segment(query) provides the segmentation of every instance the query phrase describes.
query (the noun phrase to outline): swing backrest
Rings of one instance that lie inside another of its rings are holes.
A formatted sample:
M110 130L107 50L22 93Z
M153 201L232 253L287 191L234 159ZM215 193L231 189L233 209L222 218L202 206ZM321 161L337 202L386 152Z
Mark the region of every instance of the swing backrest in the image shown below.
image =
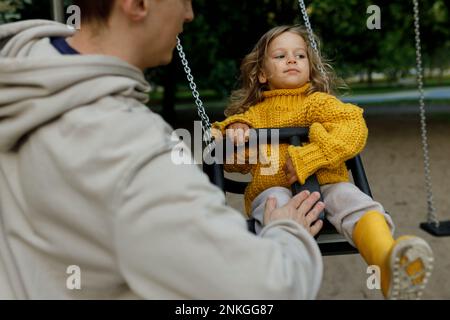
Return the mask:
M325 219L323 227L317 239L318 244L321 251L324 256L329 255L353 254L358 252L353 246L349 244L343 236L339 234L333 226ZM238 194L243 194L248 184L247 182L241 182L225 178L223 165L215 163L211 165L203 164L204 172L209 176L210 181L226 192ZM363 192L371 197L372 195L370 188L360 155L359 155L345 162L352 175L355 185ZM307 141L309 132L308 128L282 128L277 130L280 143L287 142L297 144L301 141ZM267 141L271 141L271 129L256 129L256 134L258 137L258 141L260 141L259 136L263 131L267 136ZM308 190L320 190L316 179L309 179ZM255 232L254 225L254 220L248 220L249 231ZM223 154L227 154L224 150ZM299 141L295 142L296 138Z

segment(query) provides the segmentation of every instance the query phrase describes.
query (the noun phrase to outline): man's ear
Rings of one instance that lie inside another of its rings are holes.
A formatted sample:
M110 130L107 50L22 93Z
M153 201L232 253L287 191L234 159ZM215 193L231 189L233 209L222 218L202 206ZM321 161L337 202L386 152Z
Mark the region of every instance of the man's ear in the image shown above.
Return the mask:
M262 70L261 70L258 75L258 79L260 83L260 84L264 84L267 83L267 78L264 71Z
M119 0L119 5L125 15L129 17L131 20L135 21L139 21L143 19L148 15L149 9L149 1L147 0Z

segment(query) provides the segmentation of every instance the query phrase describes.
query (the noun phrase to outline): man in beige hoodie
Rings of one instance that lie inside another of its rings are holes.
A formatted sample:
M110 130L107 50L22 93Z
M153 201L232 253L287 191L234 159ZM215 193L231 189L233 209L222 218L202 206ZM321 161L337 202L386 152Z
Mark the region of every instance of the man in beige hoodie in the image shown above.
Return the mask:
M191 0L79 0L83 16L81 31L75 32L64 25L48 21L27 21L0 26L0 298L23 299L103 299L114 298L179 299L311 299L317 296L322 276L322 258L314 238L322 224L313 222L323 208L323 203L315 204L318 195L300 194L285 207L276 209L273 200L267 203L264 230L257 236L246 231L246 223L241 214L226 206L224 196L195 165L175 165L171 160L171 151L175 143L171 139L172 129L157 115L146 108L149 86L144 79L142 69L170 63L177 36L185 23L193 19Z

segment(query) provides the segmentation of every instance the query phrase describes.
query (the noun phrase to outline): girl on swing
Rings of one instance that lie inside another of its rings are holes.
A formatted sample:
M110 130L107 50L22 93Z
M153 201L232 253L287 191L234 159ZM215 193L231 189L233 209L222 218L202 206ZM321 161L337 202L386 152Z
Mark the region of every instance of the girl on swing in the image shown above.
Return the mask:
M230 106L225 110L226 120L214 124L214 128L220 130L220 135L226 134L237 144L243 144L251 128L309 127L309 143L299 147L280 144L277 155L279 160L276 172L271 175L260 174L264 164L235 164L225 165L225 170L246 173L251 172L253 178L245 193L245 203L247 214L257 220L259 231L264 225L264 205L282 206L293 196L290 187L296 180L302 185L310 175L316 174L320 185L328 219L341 234L357 249L368 264L379 266L381 273L381 288L385 299L416 299L420 297L431 273L433 258L431 247L422 239L415 236L403 236L394 241L393 235L394 227L391 217L386 214L382 206L350 183L345 161L359 154L364 148L368 133L361 108L341 102L331 94L336 79L332 69L312 48L306 29L300 26L280 26L272 29L262 36L254 48L244 59L241 66L242 88L232 93ZM319 219L316 224L323 223Z

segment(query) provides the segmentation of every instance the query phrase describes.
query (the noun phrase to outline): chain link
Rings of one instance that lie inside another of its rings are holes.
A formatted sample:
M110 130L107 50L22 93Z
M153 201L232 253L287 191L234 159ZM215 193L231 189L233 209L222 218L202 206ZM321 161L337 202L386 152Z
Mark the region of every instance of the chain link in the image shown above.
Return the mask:
M211 124L209 118L206 113L199 93L197 89L197 86L191 73L191 70L182 46L181 42L179 38L177 38L178 43L177 44L177 48L182 65L186 74L193 97L194 97L196 106L197 106L198 114L200 116L202 124L202 131L204 135L204 140L207 145L208 151L212 149L214 145L214 141L212 140L211 129Z
M420 30L420 26L419 7L418 0L413 0L414 16L415 43L416 49L417 76L417 80L420 96L419 100L420 108L420 115L421 131L422 145L424 157L424 164L425 178L427 197L428 216L427 217L428 223L434 223L437 227L439 224L436 214L436 210L434 206L433 198L429 152L427 133L424 96L423 81L423 73L421 49Z
M317 55L318 57L319 55L319 50L313 34L312 26L311 26L307 12L306 6L303 0L298 0L302 15L305 25L307 29L309 39L311 46ZM326 77L326 73L322 65L320 64L319 63L318 67L321 73Z

